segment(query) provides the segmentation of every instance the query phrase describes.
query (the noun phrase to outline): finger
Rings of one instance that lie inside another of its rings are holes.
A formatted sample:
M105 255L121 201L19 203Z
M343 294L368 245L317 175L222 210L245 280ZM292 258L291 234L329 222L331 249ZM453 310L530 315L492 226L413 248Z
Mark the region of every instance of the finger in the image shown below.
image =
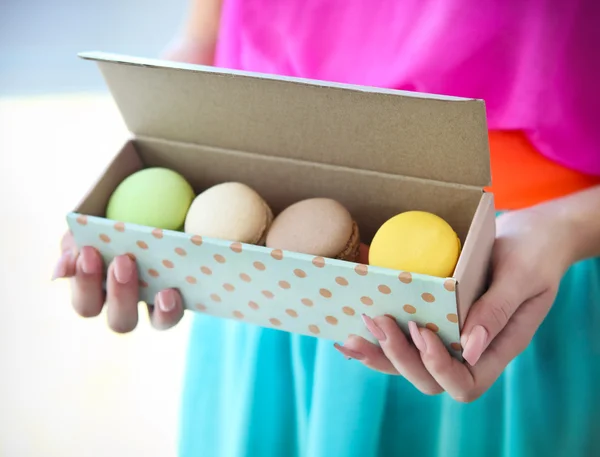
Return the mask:
M420 357L424 366L439 385L453 398L458 401L465 402L472 401L476 395L479 396L479 391L475 389L477 385L474 377L466 365L462 364L459 360L451 356L438 336L433 332L426 328L417 328L416 325L411 325L411 335L420 351Z
M74 249L75 251L76 247L75 242L71 231L68 231L63 234L63 236L61 240L61 252L63 252L67 250L68 249Z
M104 302L104 293L102 284L103 276L103 266L100 254L93 247L84 247L74 262L74 267L75 273L71 281L72 297L72 305L76 312L83 317L95 317L101 312Z
M521 352L526 348L537 329L547 314L548 307L543 304L548 301L547 297L537 297L525 302L512 317L509 323L491 344L475 367L469 367L450 355L438 337L428 329L419 329L415 332L423 338L418 343L424 365L440 385L455 399L462 402L472 402L481 396L498 378L510 362Z
M56 265L52 276L52 280L60 278L66 278L74 276L76 273L77 250L71 232L67 231L63 236L61 240L61 251L62 253Z
M528 286L522 283L522 279L515 276L518 269L505 267L494 273L491 286L485 294L477 301L473 305L469 311L462 331L461 342L463 348L463 356L470 365L474 366L490 343L499 334L522 303L529 298L531 294Z
M337 342L333 346L347 358L358 360L371 369L384 373L398 376L398 372L390 361L385 355L380 347L369 342L363 338L352 334L341 347Z
M161 330L165 330L177 325L182 318L184 313L183 302L181 296L177 290L173 289L166 289L158 293L155 298L155 302L154 306L148 306L151 322L154 328Z
M62 253L58 261L55 266L52 276L51 280L53 281L60 278L66 278L73 277L76 273L76 262L77 258L71 250L68 249Z
M137 325L138 321L138 275L136 266L133 260L127 255L120 255L113 260L109 267L107 275L107 314L108 324L111 329L118 333L124 333L132 331Z
M554 298L553 292L547 292L531 299L522 304L503 331L492 342L475 367L470 368L478 383L485 385L490 385L497 379L508 364L527 348L540 325L547 315Z
M444 391L423 365L418 349L411 344L394 319L387 316L376 317L374 320L363 314L363 321L373 336L379 340L382 350L385 355L391 362L397 371L408 380L419 390L428 395L435 395Z

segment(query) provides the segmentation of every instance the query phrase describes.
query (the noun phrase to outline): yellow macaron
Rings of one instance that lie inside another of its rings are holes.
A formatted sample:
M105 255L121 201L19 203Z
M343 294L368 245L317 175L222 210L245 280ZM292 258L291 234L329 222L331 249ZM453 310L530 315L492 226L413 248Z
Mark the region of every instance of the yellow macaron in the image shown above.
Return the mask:
M439 277L448 277L452 275L461 251L461 243L456 233L445 220L434 214L423 211L407 211L393 217L384 223L377 232L371 243L369 253L369 264L376 266Z

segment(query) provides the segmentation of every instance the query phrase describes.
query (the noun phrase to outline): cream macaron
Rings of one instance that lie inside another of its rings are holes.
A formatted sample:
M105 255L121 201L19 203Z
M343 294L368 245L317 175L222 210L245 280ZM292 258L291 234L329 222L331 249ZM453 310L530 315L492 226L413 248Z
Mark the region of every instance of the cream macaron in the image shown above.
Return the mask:
M267 235L266 246L271 248L312 255L351 261L355 261L358 257L360 243L358 226L346 208L337 201L326 198L313 198L298 202L288 207L276 217Z
M234 182L227 182L210 187L198 195L191 204L186 217L184 229L186 233L219 239L240 242L248 244L264 245L265 237L273 219L273 213L269 206L257 192L245 184Z

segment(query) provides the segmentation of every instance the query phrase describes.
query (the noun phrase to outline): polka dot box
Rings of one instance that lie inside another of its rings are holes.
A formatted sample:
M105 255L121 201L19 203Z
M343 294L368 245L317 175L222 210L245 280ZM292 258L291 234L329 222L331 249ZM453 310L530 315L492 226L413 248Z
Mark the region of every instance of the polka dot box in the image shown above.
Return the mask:
M78 246L93 246L101 252L106 266L116 255L127 254L138 264L140 299L152 304L156 293L165 288L178 288L189 311L341 342L354 333L376 343L363 324L360 315L392 315L407 333L409 319L436 332L451 352L460 359L460 329L469 307L484 289L494 231L493 197L481 191L489 177L484 109L480 103L399 92L288 79L97 53L82 56L97 62L133 136L67 220ZM106 202L117 185L130 174L147 166L165 166L183 174L197 192L222 181L235 180L252 186L265 198L276 214L293 202L315 196L335 198L344 204L358 221L363 242L368 243L380 225L395 214L410 209L430 210L445 218L458 232L464 248L452 278L439 278L187 234L105 219ZM441 153L448 150L457 152L453 158Z

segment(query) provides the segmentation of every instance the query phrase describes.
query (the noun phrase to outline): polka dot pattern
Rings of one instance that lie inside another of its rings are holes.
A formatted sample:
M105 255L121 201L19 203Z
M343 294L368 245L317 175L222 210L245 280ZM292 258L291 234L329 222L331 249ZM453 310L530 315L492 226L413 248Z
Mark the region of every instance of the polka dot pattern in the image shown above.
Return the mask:
M347 280L343 277L339 276L337 277L336 277L335 281L338 285L342 286L346 286L349 284Z
M319 290L319 293L322 297L327 298L331 298L332 296L332 292L327 289L323 288Z
M366 296L362 296L360 300L363 304L367 306L371 306L375 303L373 301L370 297Z
M405 284L410 284L412 281L412 274L408 272L403 272L398 275L398 277L399 281Z
M106 266L117 255L128 255L138 266L140 300L152 303L157 292L165 288L175 288L181 292L184 303L189 309L216 316L342 342L352 333L378 344L366 329L360 317L363 312L372 315L389 315L406 331L410 320L435 332L452 352L459 357L461 349L456 304L456 281L451 278L431 278L403 271L396 271L320 257L307 256L222 240L209 240L179 232L142 227L96 217L72 214L67 219L78 246L90 245L99 250Z
M432 303L435 302L435 297L430 293L422 293L421 296L422 300L428 303Z
M414 306L407 304L403 306L403 309L406 313L410 314L414 314L416 313L416 309Z
M391 294L391 288L386 285L379 285L378 288L379 292L385 295L387 295Z
M360 264L362 265L357 265L354 269L356 274L357 274L360 276L366 276L368 273L368 267L365 265Z
M452 292L456 291L455 290L456 284L455 280L451 279L447 279L444 283L444 287L447 291Z
M293 274L299 278L306 278L307 276L307 275L303 270L299 269L295 269Z
M273 299L274 298L274 294L271 291L265 290L263 292L262 290L262 295L267 298L269 299Z
M343 313L348 316L354 316L356 312L355 311L353 308L346 306L342 308Z
M337 325L338 323L338 319L336 317L332 316L327 316L325 320L326 320L326 322L332 325Z
M439 327L436 324L432 323L427 323L425 327L432 331L437 333L439 331Z
M325 265L325 259L322 257L314 257L312 261L313 265L318 268L323 268Z
M247 283L251 282L251 278L248 274L244 273L241 273L239 276L241 280Z

